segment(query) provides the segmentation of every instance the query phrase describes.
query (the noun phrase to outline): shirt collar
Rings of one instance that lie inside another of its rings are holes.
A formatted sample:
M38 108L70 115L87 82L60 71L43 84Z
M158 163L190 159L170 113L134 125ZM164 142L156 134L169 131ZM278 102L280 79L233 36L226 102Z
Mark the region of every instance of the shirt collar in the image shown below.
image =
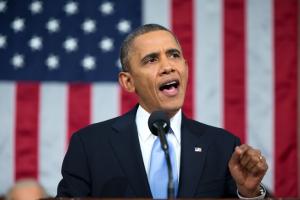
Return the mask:
M143 108L139 104L136 115L136 122L139 136L143 142L150 138L151 137L156 137L151 132L148 126L148 118L150 117L150 113L149 113ZM179 145L181 141L181 129L182 113L181 108L170 120L171 127L174 133L174 135L178 143Z

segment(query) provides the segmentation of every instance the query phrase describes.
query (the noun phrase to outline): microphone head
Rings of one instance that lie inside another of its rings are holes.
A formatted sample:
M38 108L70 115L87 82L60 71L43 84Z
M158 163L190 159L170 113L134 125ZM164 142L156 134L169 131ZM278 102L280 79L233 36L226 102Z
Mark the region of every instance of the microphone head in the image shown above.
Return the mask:
M161 127L163 129L166 134L169 130L170 126L170 120L166 113L162 111L155 111L153 112L152 112L148 120L148 126L150 130L153 134L157 136L158 135L158 131Z

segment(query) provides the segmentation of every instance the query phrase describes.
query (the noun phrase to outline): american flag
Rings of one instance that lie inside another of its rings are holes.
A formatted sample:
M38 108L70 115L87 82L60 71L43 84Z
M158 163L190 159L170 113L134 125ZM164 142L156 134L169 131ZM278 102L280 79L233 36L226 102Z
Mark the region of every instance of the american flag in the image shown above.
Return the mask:
M43 184L50 195L55 195L58 182L61 178L60 171L62 160L72 133L85 125L117 116L131 108L136 102L136 97L121 90L117 82L117 78L120 67L118 55L121 42L128 33L141 24L150 23L158 23L172 29L178 37L189 65L189 82L184 110L188 116L205 123L227 129L240 137L242 141L260 149L268 161L269 169L263 181L264 185L277 197L295 197L300 195L299 172L299 140L297 132L299 128L299 105L298 30L299 0L130 0L85 0L50 0L0 0L0 171L0 194L4 193L18 178L33 177Z

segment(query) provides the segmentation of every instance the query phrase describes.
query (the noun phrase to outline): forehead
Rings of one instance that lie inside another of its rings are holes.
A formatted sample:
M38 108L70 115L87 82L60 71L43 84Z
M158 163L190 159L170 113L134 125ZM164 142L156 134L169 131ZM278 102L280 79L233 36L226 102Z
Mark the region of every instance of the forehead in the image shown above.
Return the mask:
M157 51L162 48L167 49L171 48L175 48L179 50L181 50L181 49L177 41L171 33L167 31L161 30L157 31L154 31L143 34L134 39L133 44L133 51Z

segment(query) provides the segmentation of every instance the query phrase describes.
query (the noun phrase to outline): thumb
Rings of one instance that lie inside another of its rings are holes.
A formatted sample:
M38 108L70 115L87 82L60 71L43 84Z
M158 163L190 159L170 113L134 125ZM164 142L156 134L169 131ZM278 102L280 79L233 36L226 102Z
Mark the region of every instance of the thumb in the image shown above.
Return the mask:
M229 162L229 165L235 165L239 163L241 156L243 152L241 148L238 146L236 148L235 146L235 151L233 153Z

